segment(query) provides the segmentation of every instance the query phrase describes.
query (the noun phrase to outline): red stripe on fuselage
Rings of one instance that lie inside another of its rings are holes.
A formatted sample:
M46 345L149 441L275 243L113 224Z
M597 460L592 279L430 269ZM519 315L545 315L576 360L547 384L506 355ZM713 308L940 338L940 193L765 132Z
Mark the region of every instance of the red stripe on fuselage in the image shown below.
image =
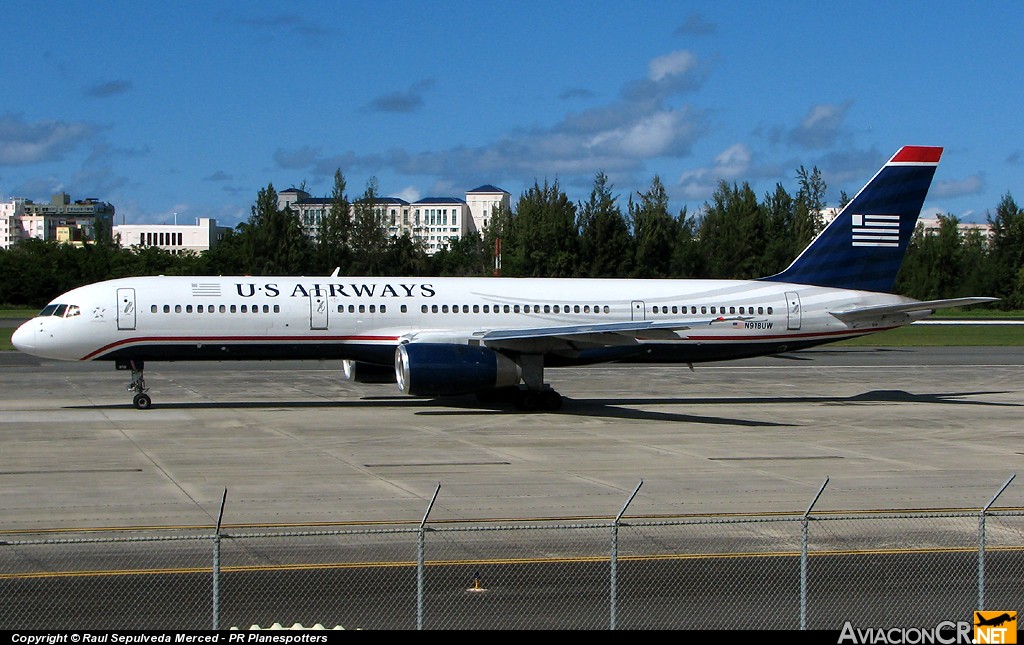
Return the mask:
M107 345L91 352L79 360L90 360L113 349L133 344L157 342L158 343L200 343L205 344L251 342L263 343L268 342L332 342L365 341L377 342L384 341L398 341L398 336L256 336L176 337L144 336L123 339Z

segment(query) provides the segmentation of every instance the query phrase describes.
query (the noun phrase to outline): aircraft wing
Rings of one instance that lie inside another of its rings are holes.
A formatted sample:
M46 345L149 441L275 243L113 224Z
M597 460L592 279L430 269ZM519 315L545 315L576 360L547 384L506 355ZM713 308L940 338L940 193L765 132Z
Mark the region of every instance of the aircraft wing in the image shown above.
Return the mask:
M748 320L750 316L724 316L720 317L701 319L647 320L606 323L492 330L484 332L478 336L486 346L517 351L535 351L540 344L549 349L561 346L587 345L592 346L616 346L636 344L638 335L650 338L679 339L677 332L727 321Z
M998 298L988 297L965 297L960 298L920 301L890 305L881 305L864 307L840 311L833 311L828 313L845 322L849 322L897 313L907 313L923 311L934 311L938 309L985 303L998 300Z

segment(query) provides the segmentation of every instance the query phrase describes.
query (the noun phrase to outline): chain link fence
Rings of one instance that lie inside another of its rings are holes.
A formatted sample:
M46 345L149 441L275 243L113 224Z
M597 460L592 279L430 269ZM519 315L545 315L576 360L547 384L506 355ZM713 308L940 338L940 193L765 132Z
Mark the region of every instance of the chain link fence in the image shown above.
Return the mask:
M590 522L431 522L308 530L269 528L247 531L219 529L150 531L145 535L100 534L51 536L0 535L0 630L224 629L297 623L349 629L795 629L840 630L845 623L875 627L932 626L944 621L970 621L974 610L1024 611L1024 510L988 508L941 512L774 514L727 517L613 518Z

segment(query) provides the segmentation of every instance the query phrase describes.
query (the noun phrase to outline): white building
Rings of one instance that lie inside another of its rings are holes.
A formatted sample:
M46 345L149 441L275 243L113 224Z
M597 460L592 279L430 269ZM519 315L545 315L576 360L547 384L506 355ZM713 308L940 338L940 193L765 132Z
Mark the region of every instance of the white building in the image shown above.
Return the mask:
M174 253L193 252L198 253L208 250L221 241L230 228L216 225L216 219L198 218L195 225L157 224L117 225L113 227L114 239L118 241L122 248L141 247L157 247Z
M376 200L377 215L390 235L397 236L407 233L415 240L422 242L427 252L432 254L472 231L482 233L498 208L510 209L510 193L488 184L467 192L465 200L453 197L427 197L412 203L393 197L381 197ZM295 188L289 188L278 193L278 209L291 208L296 214L305 234L316 240L322 219L330 212L331 198L313 198L305 191ZM350 212L354 215L355 203L351 203Z
M48 204L37 204L29 199L18 197L0 203L0 247L7 248L22 240L33 239L79 244L94 241L98 235L110 235L115 211L113 206L94 198L72 201L66 193L61 192L53 195Z

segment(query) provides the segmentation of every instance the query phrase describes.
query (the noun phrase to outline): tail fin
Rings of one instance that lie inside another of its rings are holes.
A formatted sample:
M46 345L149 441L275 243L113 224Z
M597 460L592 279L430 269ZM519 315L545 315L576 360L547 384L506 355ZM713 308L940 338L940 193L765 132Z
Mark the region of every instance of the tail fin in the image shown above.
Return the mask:
M891 291L942 152L942 147L904 146L892 157L843 209L838 215L785 270L764 280L883 292Z

